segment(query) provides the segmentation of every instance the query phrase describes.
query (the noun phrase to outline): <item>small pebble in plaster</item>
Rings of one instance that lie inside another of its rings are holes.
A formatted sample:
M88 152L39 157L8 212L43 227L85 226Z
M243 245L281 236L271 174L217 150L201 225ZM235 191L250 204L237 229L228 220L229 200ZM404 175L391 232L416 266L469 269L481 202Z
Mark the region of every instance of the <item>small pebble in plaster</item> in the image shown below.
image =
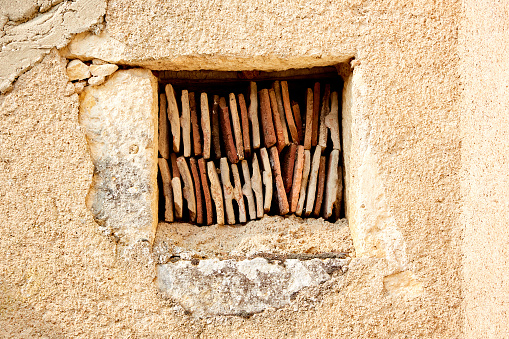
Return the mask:
M407 270L402 272L395 273L384 277L383 280L383 284L384 288L389 295L395 296L399 297L404 296L408 298L418 297L423 292L423 288L422 284L412 272Z
M91 75L89 67L80 60L73 60L68 63L66 71L71 81L77 80L81 80L89 78Z
M88 81L89 85L93 86L97 86L103 84L105 81L105 76L93 76L95 77L91 77Z
M92 65L90 66L90 70L93 76L101 76L105 77L110 75L114 73L118 68L118 66L113 64L106 64L102 65Z
M104 65L108 63L104 61L99 59L93 59L92 61L92 65Z
M75 93L79 94L82 93L83 90L87 83L86 81L80 81L73 83L75 92Z
M139 190L138 188L133 186L134 187L131 187L127 189L128 193L133 194L137 193Z
M134 144L130 146L129 149L129 153L132 154L137 154L139 149L139 146Z
M355 59L351 61L350 64L352 69L356 67L357 66L361 65L361 61L356 59Z

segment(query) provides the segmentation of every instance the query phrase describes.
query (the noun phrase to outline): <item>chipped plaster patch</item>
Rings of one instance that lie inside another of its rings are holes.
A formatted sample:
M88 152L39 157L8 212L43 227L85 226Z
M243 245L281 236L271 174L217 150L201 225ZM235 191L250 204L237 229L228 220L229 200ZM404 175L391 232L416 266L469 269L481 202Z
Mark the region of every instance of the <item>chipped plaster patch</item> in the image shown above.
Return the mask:
M77 0L75 1L66 1L56 4L50 9L40 7L40 12L26 22L8 22L3 26L0 37L0 92L4 93L10 89L12 84L20 74L28 70L41 60L53 48L61 48L65 46L74 34L89 30L92 26L101 22L106 10L106 0ZM24 17L31 13L32 9L28 9L15 17Z
M413 298L418 296L423 293L423 287L421 282L417 280L417 277L410 271L404 271L385 276L383 279L383 285L388 294L394 296L401 296L409 298Z

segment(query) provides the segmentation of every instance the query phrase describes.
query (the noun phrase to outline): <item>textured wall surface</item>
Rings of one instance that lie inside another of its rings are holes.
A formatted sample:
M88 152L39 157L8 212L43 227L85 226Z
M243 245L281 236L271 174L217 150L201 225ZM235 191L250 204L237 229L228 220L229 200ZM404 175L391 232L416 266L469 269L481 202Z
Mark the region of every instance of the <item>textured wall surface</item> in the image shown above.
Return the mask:
M461 29L461 42L463 49L461 62L464 87L461 116L462 120L462 190L464 233L464 255L465 335L471 338L509 338L509 235L508 224L509 218L509 152L509 3L501 1L485 1L464 1L464 10L465 17Z
M422 0L409 7L408 1L333 1L285 2L281 1L179 2L116 0L108 2L105 30L98 36L85 34L77 39L98 39L101 54L91 54L111 62L171 69L197 68L276 69L333 63L355 56L356 90L363 103L355 117L360 125L370 166L382 206L383 215L390 219L405 255L404 267L398 269L383 252L368 250L353 258L343 278L302 292L289 305L277 310L269 309L248 319L239 317L193 318L175 304L160 297L155 286L155 267L149 248L144 243L120 254L114 241L101 234L84 201L92 181L93 168L84 132L78 125L78 97L64 72L66 62L55 50L17 80L12 91L0 97L0 213L0 330L4 336L159 337L307 337L354 338L454 337L503 336L507 283L499 273L507 265L504 227L507 185L503 169L506 151L504 91L505 33L507 26L507 6L490 2L471 2ZM70 45L63 54L80 56ZM384 230L370 229L375 240ZM489 281L487 288L481 287L480 281ZM462 268L462 245L466 264ZM462 81L466 96L461 98ZM490 19L477 18L480 12Z
M106 0L79 0L75 1L53 0L26 0L22 1L2 0L0 6L0 92L4 92L11 88L11 84L19 75L32 67L44 57L53 47L60 48L65 46L73 35L89 30L92 26L102 23L106 5Z

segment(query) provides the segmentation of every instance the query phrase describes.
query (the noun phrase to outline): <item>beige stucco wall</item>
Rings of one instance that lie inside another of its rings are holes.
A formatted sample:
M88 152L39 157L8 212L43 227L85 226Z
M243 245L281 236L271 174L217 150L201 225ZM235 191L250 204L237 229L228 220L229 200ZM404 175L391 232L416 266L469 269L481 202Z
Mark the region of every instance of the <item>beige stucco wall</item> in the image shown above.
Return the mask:
M505 215L507 184L504 170L505 158L506 92L507 6L489 1L448 1L442 4L424 0L410 6L406 1L264 2L232 1L220 4L204 0L192 3L120 0L108 2L103 37L114 40L98 50L86 51L108 61L155 68L272 69L329 64L355 56L353 92L357 109L351 114L359 142L355 147L358 174L371 175L374 181L360 182L355 188L375 187L376 196L359 196L375 206L389 223L370 231L374 237L397 234L398 261L394 262L389 252L365 251L352 261L349 272L340 284L321 286L315 302L301 298L281 310L269 310L248 319L233 317L194 319L160 297L154 284L155 270L147 243L135 245L130 251L118 252L115 242L100 233L84 203L94 172L83 131L78 124L78 98L65 73L66 60L55 50L17 80L11 92L0 96L0 249L0 318L2 335L26 337L258 337L438 337L504 337L507 293L507 261ZM407 293L406 288L391 288L400 277L409 277L420 285L419 293ZM62 54L80 56L71 44Z
M509 190L508 170L509 156L509 27L509 6L508 2L488 1L464 1L464 19L461 26L460 40L463 47L461 57L462 79L464 89L461 110L462 150L462 220L464 227L463 256L465 319L465 336L472 338L505 338L509 336L509 240L508 234L509 208L508 202Z

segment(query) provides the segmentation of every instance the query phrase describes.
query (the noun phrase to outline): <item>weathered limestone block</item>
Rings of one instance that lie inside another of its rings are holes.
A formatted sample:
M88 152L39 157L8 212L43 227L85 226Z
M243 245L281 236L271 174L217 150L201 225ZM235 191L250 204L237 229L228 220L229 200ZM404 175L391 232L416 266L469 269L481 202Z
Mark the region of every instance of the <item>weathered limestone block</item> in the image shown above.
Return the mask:
M344 153L345 187L345 210L356 252L357 257L369 256L386 258L392 269L399 270L405 268L408 263L406 248L407 244L397 223L387 198L387 193L379 163L379 155L374 147L376 143L371 132L370 120L366 118L366 104L364 95L363 68L357 67L351 76L345 79L342 103L343 108L342 121L342 130Z
M87 79L91 76L91 72L89 66L88 66L80 60L71 60L68 64L66 68L66 71L68 76L71 81L78 80L82 80Z
M94 64L90 66L90 72L95 76L102 76L106 77L114 73L118 68L118 66L114 64L111 64L95 65Z
M88 84L92 86L98 86L104 83L106 79L105 78L104 76L94 76L88 79Z
M85 131L95 169L91 188L87 198L87 203L101 229L111 234L122 244L128 245L140 240L152 241L157 227L158 190L157 185L157 129L158 113L157 80L150 71L142 69L130 69L117 72L101 86L86 87L80 96L80 123Z
M78 81L74 83L75 91L75 93L80 94L82 93L84 89L87 84L87 81L83 80L84 81Z
M201 260L198 265L194 265L189 261L181 260L176 263L162 264L157 266L158 283L159 289L169 297L180 303L182 307L197 317L202 317L210 315L248 315L260 312L269 307L279 308L289 304L293 295L306 287L318 285L330 279L333 271L345 272L350 259L314 259L302 261L295 259L288 259L284 261L284 266L277 263L270 263L264 258L255 258L240 261L211 259Z

